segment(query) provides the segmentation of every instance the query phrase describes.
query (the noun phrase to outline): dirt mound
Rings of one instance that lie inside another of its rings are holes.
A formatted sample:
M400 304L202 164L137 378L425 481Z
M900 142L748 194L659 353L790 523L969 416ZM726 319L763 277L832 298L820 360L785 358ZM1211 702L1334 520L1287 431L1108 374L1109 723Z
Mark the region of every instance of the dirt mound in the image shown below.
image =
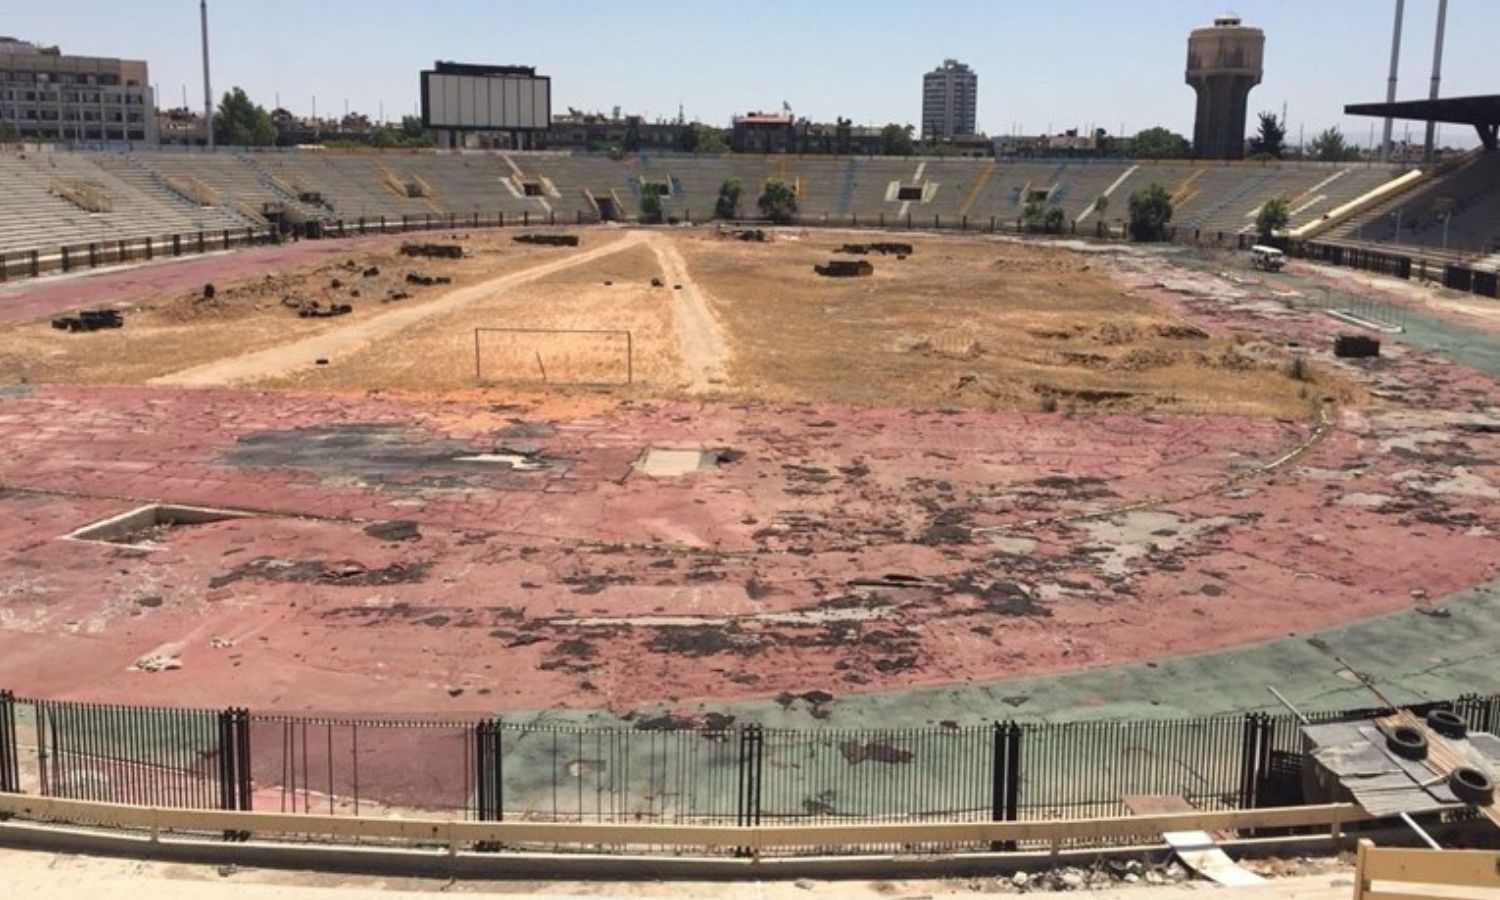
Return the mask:
M1113 360L1109 366L1110 370L1126 372L1142 372L1169 367L1181 361L1181 356L1176 352L1160 348L1148 347L1131 349Z
M924 335L913 338L902 338L895 343L901 352L920 354L927 357L957 360L974 360L986 355L986 348L977 340L962 338L932 338Z
M1089 332L1089 336L1092 341L1107 346L1112 346L1130 343L1139 339L1139 330L1133 325L1126 323L1107 321L1096 326Z
M1158 336L1174 340L1201 340L1210 338L1209 333L1204 329L1184 323L1174 323L1154 326L1153 332Z

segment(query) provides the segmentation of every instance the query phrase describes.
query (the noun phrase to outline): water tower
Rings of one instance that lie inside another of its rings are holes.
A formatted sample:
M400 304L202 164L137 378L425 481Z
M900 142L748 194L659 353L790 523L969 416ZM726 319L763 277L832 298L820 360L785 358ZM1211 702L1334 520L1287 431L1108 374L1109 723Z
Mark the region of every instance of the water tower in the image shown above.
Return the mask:
M1262 81L1265 36L1263 30L1243 25L1237 16L1227 15L1215 19L1213 26L1193 30L1189 38L1186 81L1197 93L1197 107L1193 143L1195 155L1200 158L1223 159L1243 159L1249 92Z

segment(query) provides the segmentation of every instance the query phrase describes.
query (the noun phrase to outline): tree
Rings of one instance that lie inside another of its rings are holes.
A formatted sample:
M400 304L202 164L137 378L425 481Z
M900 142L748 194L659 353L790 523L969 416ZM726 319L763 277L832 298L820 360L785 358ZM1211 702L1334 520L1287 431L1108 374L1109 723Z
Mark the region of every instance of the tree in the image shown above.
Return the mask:
M1110 201L1108 196L1101 194L1095 200L1093 206L1093 212L1098 219L1103 220L1108 209Z
M648 184L643 189L641 199L641 205L640 222L647 224L659 224L665 220L665 210L659 187L654 184Z
M422 119L418 116L403 116L400 127L400 135L402 142L409 146L428 145L432 143L431 136L423 124Z
M1153 183L1147 187L1137 190L1130 195L1128 202L1131 238L1135 240L1144 242L1164 240L1167 234L1167 226L1171 221L1173 213L1171 196L1161 185Z
M1045 212L1042 225L1044 232L1052 234L1061 234L1066 226L1066 215L1062 207L1052 207Z
M1259 132L1250 142L1250 153L1252 157L1281 159L1285 152L1285 127L1274 113L1263 112L1259 114Z
M243 89L237 86L223 96L216 112L213 125L215 139L219 144L235 146L268 146L275 143L276 131L269 112L251 101Z
M1320 161L1331 162L1350 161L1359 159L1361 155L1357 148L1347 143L1340 129L1335 126L1325 130L1315 137L1309 145L1308 150L1310 157Z
M733 219L738 218L742 192L741 183L735 179L727 179L721 185L715 207L715 216L720 219Z
M1134 138L1134 157L1146 159L1169 159L1184 158L1189 155L1190 145L1186 138L1163 127L1157 126L1138 132Z
M701 154L722 155L731 153L731 147L717 129L699 128L695 129L697 137L694 152Z
M1269 241L1279 233L1285 232L1290 222L1290 202L1284 197L1272 197L1262 206L1257 216L1256 225L1259 240L1264 243Z
M882 128L880 135L881 154L889 156L910 156L914 153L913 126L891 123Z
M1037 231L1041 230L1046 213L1046 206L1045 201L1038 199L1031 199L1024 205L1022 213L1022 223L1027 231Z
M767 180L762 194L758 199L757 204L762 214L776 224L788 224L793 221L798 210L797 194L793 185L781 179L773 178Z

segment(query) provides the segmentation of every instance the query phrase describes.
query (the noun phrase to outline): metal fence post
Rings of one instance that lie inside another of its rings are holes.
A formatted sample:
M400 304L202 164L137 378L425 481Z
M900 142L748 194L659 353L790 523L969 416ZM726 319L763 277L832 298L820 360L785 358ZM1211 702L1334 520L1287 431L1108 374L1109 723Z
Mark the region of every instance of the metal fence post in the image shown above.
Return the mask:
M1021 746L1022 728L1014 720L992 725L991 822L1014 821L1018 819ZM999 852L1017 849L1014 841L991 842L991 851Z
M1263 777L1261 766L1261 738L1263 734L1262 713L1247 713L1242 718L1238 808L1245 809L1256 808L1258 789Z
M500 721L496 720L484 720L474 726L476 776L476 819L480 821L504 821L502 774L503 765Z
M739 750L737 812L736 824L741 827L751 827L760 825L764 750L764 732L760 725L751 725L740 731L740 746ZM736 855L744 857L752 855L750 848L743 847L736 850Z
M20 793L19 768L19 748L16 730L15 699L12 691L0 691L0 793Z

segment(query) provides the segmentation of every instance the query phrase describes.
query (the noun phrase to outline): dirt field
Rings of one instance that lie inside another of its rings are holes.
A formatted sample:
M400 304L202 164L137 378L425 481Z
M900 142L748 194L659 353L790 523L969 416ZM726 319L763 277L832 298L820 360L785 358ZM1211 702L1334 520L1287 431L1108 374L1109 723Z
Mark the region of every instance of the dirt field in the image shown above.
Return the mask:
M833 258L860 259L834 252L846 240L870 240L869 235L781 232L773 243L739 243L705 231L591 231L579 249L516 245L509 234L462 235L465 260L411 259L388 249L358 252L345 260L221 284L212 300L196 289L129 305L123 330L70 335L39 321L0 327L0 382L219 385L336 390L459 391L483 385L509 392L577 384L620 385L620 395L643 398L715 393L728 398L940 409L1172 412L1304 417L1315 398L1346 391L1311 374L1294 380L1285 349L1242 335L1209 332L1122 287L1106 259L1040 246L972 239L918 237L909 259L871 254L874 276L846 279L819 278L812 267ZM352 304L349 316L299 319L294 304ZM629 361L623 334L475 333L476 328L630 332ZM452 278L452 285L411 285L407 274Z
M216 284L213 299L205 298L202 286L158 297L113 305L126 313L123 329L77 334L56 330L47 319L0 327L0 382L119 384L141 383L192 367L351 328L396 309L428 304L450 291L507 272L543 262L560 251L514 243L509 234L454 237L439 233L420 238L423 242L464 244L470 256L459 261L401 256L394 245L386 249L353 253L345 259ZM353 308L348 315L328 318L298 317L297 303L326 307L346 303ZM452 278L451 285L418 285L406 280L409 275Z
M1111 278L1108 262L1059 249L982 240L919 238L909 259L871 254L873 277L844 279L818 278L811 267L832 259L860 259L833 252L846 241L872 241L870 235L811 233L770 244L726 242L705 234L680 239L698 281L716 297L736 350L730 380L736 391L759 397L922 408L1035 409L1142 411L1157 409L1203 413L1302 416L1314 391L1288 376L1289 359L1281 349L1231 334L1212 334L1123 289Z

